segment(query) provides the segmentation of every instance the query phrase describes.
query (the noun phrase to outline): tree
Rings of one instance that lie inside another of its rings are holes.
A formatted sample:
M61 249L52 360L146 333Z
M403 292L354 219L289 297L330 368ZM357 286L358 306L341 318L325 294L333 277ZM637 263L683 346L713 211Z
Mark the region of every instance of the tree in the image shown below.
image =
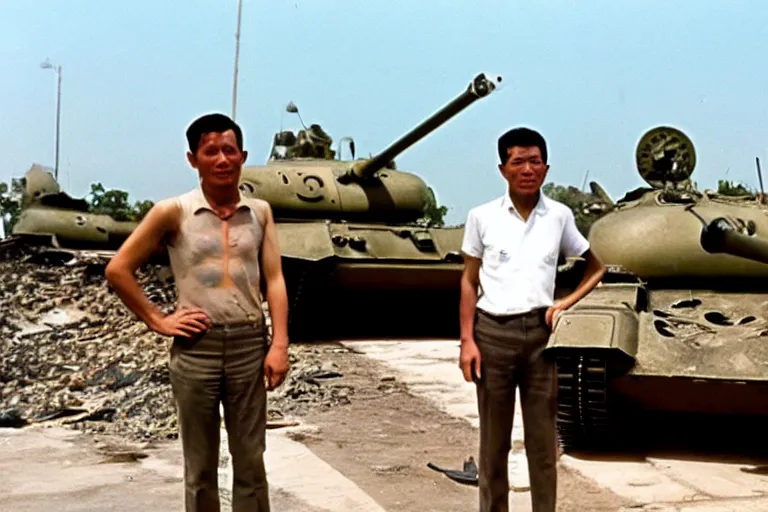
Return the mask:
M751 196L755 195L755 192L740 183L733 183L727 180L718 180L718 186L717 193L720 194L730 196Z
M444 206L438 206L436 197L432 188L428 187L426 202L426 206L424 210L424 215L422 222L428 226L433 227L444 227L444 218L448 211L448 208Z
M548 197L564 204L570 208L574 215L576 225L580 232L586 237L592 224L604 214L608 209L601 207L603 202L600 198L593 195L584 193L575 187L559 185L552 183L547 183L542 188L542 192Z
M21 210L21 204L23 192L23 186L20 180L12 178L10 187L6 182L0 182L0 216L2 217L4 237L10 236L13 228L18 220Z
M114 189L106 190L101 183L96 183L91 185L91 193L87 196L86 200L89 204L89 209L90 213L108 215L119 221L140 221L153 205L152 201L138 201L132 206L128 200L129 195L125 191Z

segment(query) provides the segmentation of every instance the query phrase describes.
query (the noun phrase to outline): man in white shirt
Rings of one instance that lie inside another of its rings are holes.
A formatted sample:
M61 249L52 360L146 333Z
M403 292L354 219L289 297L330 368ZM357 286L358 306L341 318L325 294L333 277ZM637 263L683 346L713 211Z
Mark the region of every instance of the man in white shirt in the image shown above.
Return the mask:
M598 284L605 271L603 264L591 251L588 242L577 229L572 211L565 205L546 197L540 190L548 171L546 142L538 132L525 128L515 128L502 135L498 140L499 168L507 183L507 192L501 197L472 209L468 214L462 248L465 264L461 285L460 321L461 325L460 366L466 380L476 382L480 429L479 466L479 503L481 512L506 512L508 508L508 465L516 390L519 385L531 488L533 512L555 512L557 484L556 393L555 363L543 357L543 351L560 313L575 304ZM554 287L558 258L561 254L566 257L581 256L586 260L585 273L580 285L569 295L555 302Z

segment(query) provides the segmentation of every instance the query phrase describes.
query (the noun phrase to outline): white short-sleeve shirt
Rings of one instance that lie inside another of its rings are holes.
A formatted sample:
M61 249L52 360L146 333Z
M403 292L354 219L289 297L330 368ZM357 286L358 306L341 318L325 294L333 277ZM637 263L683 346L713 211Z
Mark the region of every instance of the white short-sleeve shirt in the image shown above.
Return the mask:
M526 222L516 210L508 194L469 210L466 222L462 250L465 254L482 260L479 274L481 293L476 307L491 314L500 315L524 313L540 307L548 307L553 304L555 280L559 256L571 257L580 256L589 249L589 243L577 229L573 213L569 207L540 193L540 199Z

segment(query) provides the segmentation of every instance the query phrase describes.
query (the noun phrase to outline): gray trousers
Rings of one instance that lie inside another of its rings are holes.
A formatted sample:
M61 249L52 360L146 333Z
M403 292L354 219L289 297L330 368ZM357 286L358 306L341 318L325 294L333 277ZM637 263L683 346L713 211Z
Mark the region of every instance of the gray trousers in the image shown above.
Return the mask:
M267 346L263 321L253 323L230 325L215 325L203 336L198 339L175 338L170 355L170 377L177 410L180 435L184 458L184 499L186 512L216 512L220 510L218 490L218 474L220 439L220 414L219 403L223 404L224 416L233 468L232 512L270 512L268 487L263 457L265 449L267 403L263 367Z
M544 319L544 310L536 310L527 314L503 317L493 317L481 311L477 313L474 336L482 358L481 378L476 385L480 427L479 468L479 512L507 512L509 490L508 463L515 406L516 389L519 385L523 421L525 445L531 486L532 512L555 512L557 483L556 462L557 445L556 430L556 390L555 365L541 356L551 331Z

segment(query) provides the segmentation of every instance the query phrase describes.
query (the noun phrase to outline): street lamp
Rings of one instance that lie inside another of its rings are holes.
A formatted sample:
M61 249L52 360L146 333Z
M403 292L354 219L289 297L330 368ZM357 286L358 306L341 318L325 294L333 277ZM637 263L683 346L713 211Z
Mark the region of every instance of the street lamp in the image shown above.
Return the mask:
M50 62L47 58L46 61L40 64L41 69L53 69L56 74L57 80L57 90L56 113L56 124L55 147L55 159L54 176L57 182L58 180L59 154L59 145L60 123L60 111L61 89L61 83L62 69L61 65L56 66L50 63Z

